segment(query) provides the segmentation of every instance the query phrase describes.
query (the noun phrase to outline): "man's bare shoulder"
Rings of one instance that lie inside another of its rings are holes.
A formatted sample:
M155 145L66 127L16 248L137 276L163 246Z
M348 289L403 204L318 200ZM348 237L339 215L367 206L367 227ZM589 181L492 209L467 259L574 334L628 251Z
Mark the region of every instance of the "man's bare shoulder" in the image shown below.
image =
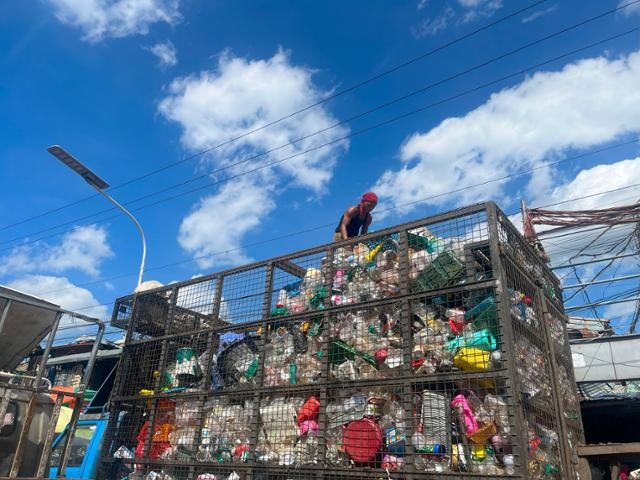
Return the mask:
M345 212L345 216L352 217L358 214L359 214L359 210L358 206L350 206Z

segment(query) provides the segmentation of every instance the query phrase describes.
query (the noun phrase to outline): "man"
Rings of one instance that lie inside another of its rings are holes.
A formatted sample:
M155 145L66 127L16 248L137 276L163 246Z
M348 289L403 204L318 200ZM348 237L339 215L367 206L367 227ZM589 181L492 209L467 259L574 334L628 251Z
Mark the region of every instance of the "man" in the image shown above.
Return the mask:
M342 216L340 221L335 231L333 239L336 242L357 236L366 234L372 221L372 216L370 212L374 209L378 202L378 198L376 194L372 192L368 192L363 194L359 205L349 207Z

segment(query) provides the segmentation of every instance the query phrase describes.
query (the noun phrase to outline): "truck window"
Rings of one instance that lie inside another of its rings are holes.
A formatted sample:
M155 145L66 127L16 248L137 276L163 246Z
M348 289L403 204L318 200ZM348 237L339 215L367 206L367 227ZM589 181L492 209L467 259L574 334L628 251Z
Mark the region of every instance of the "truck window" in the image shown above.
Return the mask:
M96 425L78 425L76 429L69 448L69 453L67 467L77 467L81 466L88 449L92 437L96 429ZM52 450L50 464L52 468L58 468L60 461L63 447L68 435L68 430L56 444Z

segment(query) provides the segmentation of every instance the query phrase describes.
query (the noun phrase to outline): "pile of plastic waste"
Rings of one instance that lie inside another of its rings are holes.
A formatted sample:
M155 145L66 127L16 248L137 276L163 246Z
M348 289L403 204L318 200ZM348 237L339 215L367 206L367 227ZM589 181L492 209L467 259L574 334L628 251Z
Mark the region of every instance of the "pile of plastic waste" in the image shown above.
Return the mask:
M533 298L517 290L509 289L511 309L510 310L513 318L514 318L519 322L535 329L540 328L540 323L535 309L533 306Z
M323 270L326 270L327 261L325 257L322 261L323 266L322 269L312 268L307 268L302 280L294 282L280 289L275 307L271 311L271 316L274 317L292 314L296 314L311 310L324 308L324 301L327 296L327 290L323 281Z
M285 466L295 466L312 465L318 463L318 417L320 409L320 403L316 396L311 395L307 397L297 396L275 396L263 400L259 409L262 428L259 435L256 456L257 462Z
M546 370L546 362L542 351L536 346L524 337L517 339L514 346L516 370L521 391L526 398L533 399L550 399L552 394L551 387L551 382Z
M304 385L317 383L320 379L322 371L322 357L324 353L323 345L324 337L323 319L320 317L313 320L306 320L302 322L291 322L286 325L273 326L268 333L265 349L263 385L267 387L290 385Z
M529 460L527 464L527 469L529 478L539 479L548 478L560 478L559 438L557 432L540 424L532 424L525 419L525 425L527 430L528 450Z
M475 295L464 301L454 302L459 306L453 307L453 302L439 304L431 299L430 303L424 302L413 302L412 307L412 318L413 340L411 365L416 374L429 374L456 369L467 371L479 371L499 366L501 358L498 341L498 323L494 295L479 296Z
M400 307L396 304L340 313L331 317L329 358L330 368L330 380L335 381L349 381L378 378L389 378L396 374L402 367L403 363L402 341L400 329Z
M204 422L200 437L200 442L196 456L197 461L222 463L235 462L246 462L249 457L249 444L251 433L251 415L253 407L253 401L249 400L231 403L228 397L215 397L207 400L204 406Z
M365 465L378 467L387 470L403 469L406 465L405 454L407 428L403 408L398 397L393 391L377 388L370 391L339 391L326 408L328 423L326 435L326 459L329 464L339 466Z
M468 390L459 393L451 399L445 394L426 390L416 399L417 429L411 441L417 454L416 465L418 469L433 472L471 472L489 475L515 474L514 459L509 441L510 428L507 405L499 395L486 394L483 400L472 391Z

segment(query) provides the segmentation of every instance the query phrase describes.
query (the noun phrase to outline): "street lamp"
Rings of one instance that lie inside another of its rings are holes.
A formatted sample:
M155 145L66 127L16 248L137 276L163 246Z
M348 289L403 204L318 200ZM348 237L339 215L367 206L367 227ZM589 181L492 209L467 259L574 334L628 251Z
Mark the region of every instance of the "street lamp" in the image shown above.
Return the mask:
M146 242L143 230L138 222L135 218L125 207L120 204L108 194L104 190L110 186L102 179L61 147L57 145L53 145L46 150L79 175L101 195L122 211L132 220L141 236L142 242L142 258L138 278L138 287L142 284L146 255Z

